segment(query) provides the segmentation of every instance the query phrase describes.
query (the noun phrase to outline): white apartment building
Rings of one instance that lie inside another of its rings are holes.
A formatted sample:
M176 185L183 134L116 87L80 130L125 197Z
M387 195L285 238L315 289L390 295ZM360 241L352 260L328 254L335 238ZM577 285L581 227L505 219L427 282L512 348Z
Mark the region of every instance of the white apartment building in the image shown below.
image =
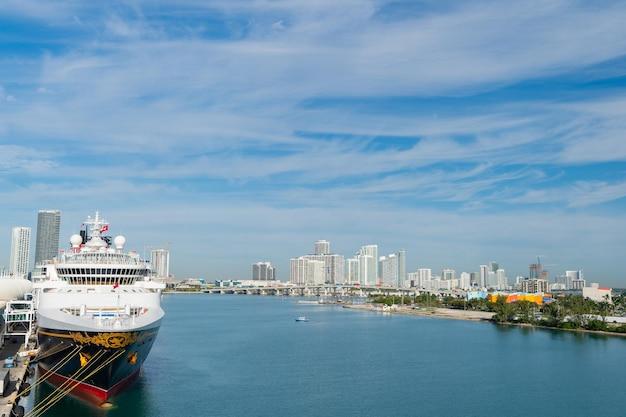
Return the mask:
M10 262L9 267L12 274L16 276L25 276L29 273L30 255L30 250L31 228L27 227L14 227L12 229Z

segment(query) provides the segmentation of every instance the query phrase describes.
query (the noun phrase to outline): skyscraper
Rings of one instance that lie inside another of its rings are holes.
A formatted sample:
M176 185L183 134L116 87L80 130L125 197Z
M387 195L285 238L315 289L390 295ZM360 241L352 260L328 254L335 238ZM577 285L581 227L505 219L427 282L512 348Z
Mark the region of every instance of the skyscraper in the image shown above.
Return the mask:
M319 255L305 255L301 257L311 260L320 261L324 263L324 282L331 284L340 284L344 282L345 263L344 256L336 254L321 254Z
M462 290L467 290L471 288L471 277L470 273L464 272L463 271L460 275L459 284L459 288L464 289Z
M308 260L320 261L324 263L323 271L324 277L321 283L338 284L344 283L345 263L344 255L334 254L330 254L330 242L325 240L319 240L314 243L314 254L304 255L294 259L302 258ZM299 273L294 270L295 275L292 275L297 279L299 279L301 284L308 283L305 278L301 279ZM320 278L315 277L316 283ZM290 277L290 282L295 282L291 279Z
M456 271L453 269L444 269L442 270L441 279L444 280L452 280L456 278Z
M432 270L429 268L422 268L418 269L420 284L423 288L424 287L430 286L430 281L432 281Z
M361 247L359 254L359 262L368 262L367 266L360 265L360 277L362 285L376 286L378 282L378 269L377 265L378 261L378 245L366 245Z
M499 290L505 290L508 286L508 279L507 279L505 270L503 268L499 268L496 272L496 274L497 286Z
M406 254L405 250L400 250L399 252L390 254L386 256L381 256L379 260L378 277L382 284L389 287L401 288L405 286L407 278L406 269Z
M380 275L383 285L387 287L398 287L398 256L395 254L391 254L389 255L380 257L379 264L380 262Z
M359 274L359 262L358 258L350 258L346 260L346 274L345 278L347 284L353 284L360 283Z
M297 258L291 258L290 263L290 277L289 281L293 284L298 285L303 285L307 284L307 266L308 260L302 257Z
M324 284L325 278L325 265L324 261L312 259L308 259L305 257L299 257L290 259L290 282L297 285L319 285Z
M272 262L258 262L252 265L252 279L254 280L271 281L275 280L275 269L271 263Z
M37 229L35 255L35 265L41 264L42 262L53 259L58 255L59 245L59 240L61 217L61 212L58 210L40 210L38 213Z
M543 274L543 267L541 263L538 263L534 264L530 264L529 267L529 279L541 279Z
M406 262L406 252L403 248L397 253L398 257L398 287L401 287L405 286L405 282L407 281Z
M581 270L569 270L565 272L565 281L566 289L574 289L573 283L574 281L578 281L583 279L583 274Z
M377 260L371 256L363 254L358 254L357 257L359 270L358 274L361 286L366 286L375 285L376 268Z
M488 273L488 269L487 265L480 265L480 269L478 286L481 288L486 288L487 286Z
M10 273L19 276L25 276L28 274L30 259L30 248L31 228L27 227L14 227L12 230L10 263Z
M156 249L151 251L151 265L153 273L158 277L163 278L168 278L170 275L170 255L169 250L165 249Z
M326 240L319 240L315 242L314 247L314 254L317 255L323 255L330 254L330 242Z

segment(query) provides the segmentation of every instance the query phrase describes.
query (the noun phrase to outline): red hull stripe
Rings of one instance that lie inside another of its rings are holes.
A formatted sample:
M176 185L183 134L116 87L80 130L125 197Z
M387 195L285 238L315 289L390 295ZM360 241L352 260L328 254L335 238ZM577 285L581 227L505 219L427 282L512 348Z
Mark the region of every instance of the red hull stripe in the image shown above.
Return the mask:
M100 404L107 401L108 399L122 391L138 377L140 368L120 381L108 390L96 386L81 382L71 391L71 393L91 401L94 401ZM56 386L58 386L69 380L73 381L64 388L73 387L78 381L69 378L60 374L52 372L46 381ZM40 364L40 368L45 372L49 372L46 370Z

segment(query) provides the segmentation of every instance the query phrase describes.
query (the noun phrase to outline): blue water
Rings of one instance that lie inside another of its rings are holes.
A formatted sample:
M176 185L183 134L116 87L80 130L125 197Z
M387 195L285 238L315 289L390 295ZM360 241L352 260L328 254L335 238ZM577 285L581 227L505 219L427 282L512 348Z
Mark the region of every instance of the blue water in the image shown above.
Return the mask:
M303 305L293 298L222 295L166 295L163 300L166 316L157 340L137 384L116 399L114 408L104 412L70 397L60 402L45 416L147 416L260 416L275 417L320 416L398 417L403 416L525 416L529 415L562 416L624 416L626 412L621 396L626 382L626 338L504 327L483 323L402 316L389 316L343 309L339 307ZM310 317L310 323L296 323L293 319L301 314ZM40 398L50 391L46 386L34 394Z

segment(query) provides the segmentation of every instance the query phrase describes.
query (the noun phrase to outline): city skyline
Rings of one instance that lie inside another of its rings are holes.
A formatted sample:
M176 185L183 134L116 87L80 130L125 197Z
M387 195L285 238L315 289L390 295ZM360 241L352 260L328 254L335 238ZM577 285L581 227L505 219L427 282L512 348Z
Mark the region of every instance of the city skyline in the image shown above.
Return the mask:
M253 263L253 280L275 279L296 284L358 284L366 286L383 285L387 286L406 287L414 283L418 287L426 281L431 281L436 284L445 283L452 288L468 289L474 287L501 290L508 289L512 286L519 287L521 279L544 279L546 292L555 283L555 289L580 289L592 280L600 281L594 277L585 281L583 269L571 270L557 270L550 273L538 255L536 263L528 264L528 274L516 273L515 283L497 261L490 261L488 265L479 265L478 272L471 269L463 270L458 277L457 272L448 262L439 275L426 265L419 265L411 270L406 265L406 250L402 249L397 252L379 256L379 247L375 244L368 244L360 247L351 258L331 252L331 241L321 238L313 243L313 252L290 259L288 271L289 278L278 276L271 261L260 261ZM29 265L31 228L19 226L12 229L10 266L7 271L15 273L17 263ZM158 276L176 278L170 271L170 250L166 249L151 249L145 260L150 262L152 269ZM43 214L55 214L54 225L60 225L60 210L38 210L37 229L41 228ZM24 271L19 273L27 275L31 267L25 267ZM44 230L45 238L49 237L50 231ZM529 282L537 286L537 282L525 281L526 286ZM261 267L266 268L261 277ZM36 240L41 239L37 233ZM0 265L0 271L5 269Z
M407 271L419 266L472 271L493 258L506 265L509 275L524 274L528 264L540 254L552 270L583 269L588 277L615 287L626 287L626 175L626 87L625 5L614 1L597 8L578 2L407 2L351 0L340 2L315 0L303 5L278 0L259 7L253 2L181 2L89 3L61 1L54 7L24 1L0 5L5 41L0 46L3 62L0 78L0 204L0 264L8 265L10 229L16 224L34 226L33 211L51 206L62 210L61 248L86 214L100 208L136 250L168 242L172 249L172 272L178 276L248 277L251 262L270 259L284 278L291 258L310 251L309 243L324 237L346 258L371 241L384 253L407 249Z

